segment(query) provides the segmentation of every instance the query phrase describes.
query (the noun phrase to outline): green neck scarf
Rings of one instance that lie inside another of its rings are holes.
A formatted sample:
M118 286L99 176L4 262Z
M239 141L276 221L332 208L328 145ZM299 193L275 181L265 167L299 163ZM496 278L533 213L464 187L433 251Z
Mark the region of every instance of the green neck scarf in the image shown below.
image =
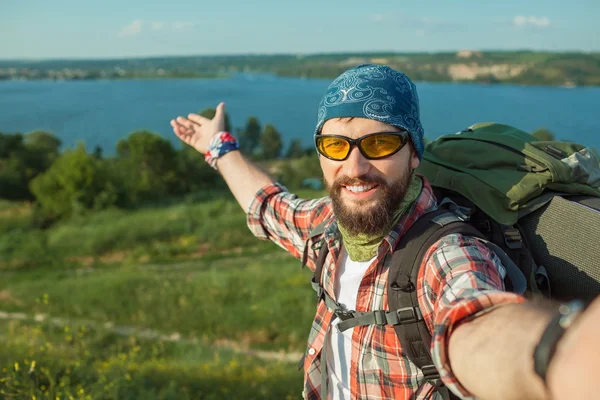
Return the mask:
M382 235L370 235L364 234L354 235L350 235L346 229L338 222L338 227L342 237L345 248L349 256L352 261L368 261L377 254L377 250L385 235L389 233L418 197L422 189L423 185L421 178L413 174L404 197L401 202L390 223L383 231Z

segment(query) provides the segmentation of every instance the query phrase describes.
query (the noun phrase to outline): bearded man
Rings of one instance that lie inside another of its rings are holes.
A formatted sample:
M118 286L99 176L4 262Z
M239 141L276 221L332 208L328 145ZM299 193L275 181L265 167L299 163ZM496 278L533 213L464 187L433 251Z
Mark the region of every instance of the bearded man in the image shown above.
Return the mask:
M567 310L571 318L580 313L579 323L568 330L564 340L555 339L545 360L543 377L534 368L533 354L554 313L528 303L522 296L505 291L503 279L506 271L499 257L477 238L459 234L450 234L433 244L422 261L416 286L420 313L432 337L430 351L439 385L411 361L391 325L383 323L356 326L345 330L338 329L340 310L352 310L363 313L389 309L387 290L390 254L410 227L423 215L437 208L437 202L428 181L414 172L420 162L424 149L424 134L421 122L416 87L407 76L386 66L362 65L345 72L332 82L319 105L314 139L329 196L314 200L303 200L290 193L242 156L234 138L224 130L224 103L219 104L212 120L193 114L170 121L175 134L186 143L205 155L205 159L221 173L247 216L248 226L258 238L271 240L300 259L308 247L323 239L328 249L319 282L324 294L319 302L308 340L304 361L304 399L428 399L433 398L534 399L595 396L593 367L598 368L598 359L573 343L575 336L599 352L596 337L599 330L600 305L597 300L588 311ZM308 250L306 264L315 270L316 253ZM314 228L323 225L323 233L315 238L311 234ZM576 380L561 378L576 375Z

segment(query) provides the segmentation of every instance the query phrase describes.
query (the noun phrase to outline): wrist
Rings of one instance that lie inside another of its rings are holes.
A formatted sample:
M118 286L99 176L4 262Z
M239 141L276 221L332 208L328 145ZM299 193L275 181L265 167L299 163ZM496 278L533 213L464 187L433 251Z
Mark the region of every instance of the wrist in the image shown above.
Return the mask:
M233 151L239 150L239 146L237 141L229 132L223 131L213 136L210 142L205 155L205 161L215 169L217 169L216 165L218 159L222 157L226 154Z
M584 303L580 301L573 301L569 303L561 305L558 312L550 321L541 335L540 340L536 346L533 354L534 364L534 369L536 373L544 382L548 388L548 372L557 352L558 347L568 330L585 309Z

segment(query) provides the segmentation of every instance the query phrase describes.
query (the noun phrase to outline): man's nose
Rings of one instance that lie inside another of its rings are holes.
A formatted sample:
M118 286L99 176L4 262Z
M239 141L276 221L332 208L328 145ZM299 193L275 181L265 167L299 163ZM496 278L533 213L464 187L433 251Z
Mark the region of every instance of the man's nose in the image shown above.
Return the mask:
M355 145L351 150L351 151L348 157L344 162L343 169L345 175L351 178L358 178L367 174L371 168L371 164L369 160L364 157L358 148Z

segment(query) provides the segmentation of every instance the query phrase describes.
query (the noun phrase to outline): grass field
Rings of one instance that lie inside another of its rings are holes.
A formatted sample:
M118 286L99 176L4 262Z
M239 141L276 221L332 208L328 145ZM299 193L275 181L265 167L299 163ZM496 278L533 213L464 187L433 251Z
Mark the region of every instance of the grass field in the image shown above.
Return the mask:
M259 241L252 236L245 225L245 216L230 196L219 199L193 199L132 211L114 210L79 216L43 231L31 227L31 205L0 203L0 347L0 395L5 398L66 399L276 399L299 398L302 387L302 373L296 369L296 356L302 353L315 309L315 298L309 284L309 271L299 269L299 262L271 243Z

